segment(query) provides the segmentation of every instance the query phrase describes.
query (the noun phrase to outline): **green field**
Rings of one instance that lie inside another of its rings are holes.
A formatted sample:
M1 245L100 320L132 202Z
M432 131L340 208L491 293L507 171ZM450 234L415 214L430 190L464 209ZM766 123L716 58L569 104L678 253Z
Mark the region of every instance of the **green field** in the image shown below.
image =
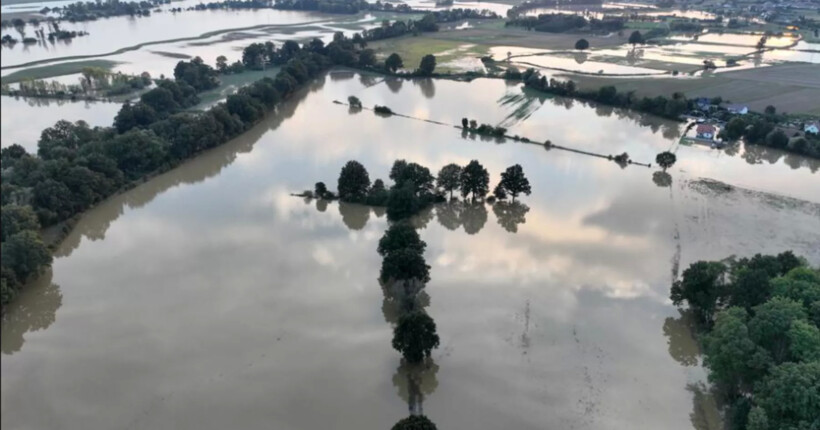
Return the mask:
M81 73L82 69L88 67L95 67L107 70L111 70L118 62L107 60L88 60L86 61L81 61L57 64L30 68L13 72L0 78L3 84L10 84L29 79L44 79L73 74Z
M486 46L466 44L455 40L438 39L426 36L407 36L399 38L389 39L372 43L367 46L374 49L378 58L383 59L395 52L403 59L404 68L411 70L418 66L422 57L428 54L436 55L437 64L442 64L463 58L470 57L474 58L487 55L488 51ZM446 72L457 71L446 67L437 67L436 72Z

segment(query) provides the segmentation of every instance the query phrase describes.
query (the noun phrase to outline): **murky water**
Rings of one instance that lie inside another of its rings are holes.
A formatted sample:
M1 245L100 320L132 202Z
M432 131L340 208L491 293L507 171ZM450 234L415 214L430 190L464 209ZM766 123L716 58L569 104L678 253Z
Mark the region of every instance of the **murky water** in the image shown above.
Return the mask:
M26 148L29 153L37 153L37 144L42 130L53 125L61 119L72 121L84 120L92 126L110 126L121 106L117 103L111 103L59 100L32 98L25 99L2 96L0 100L0 108L3 112L0 116L0 130L2 147L6 147L16 143Z
M684 317L667 302L670 280L692 261L791 249L820 264L820 188L807 186L817 179L818 163L780 153L734 154L698 147L677 147L683 125L563 99L540 98L499 80L451 81L403 81L339 72L321 80L240 138L87 212L57 253L53 269L11 307L2 322L2 426L9 429L166 428L387 428L406 415L409 406L420 409L442 428L693 429L715 420L713 404L703 389L704 372ZM448 163L479 159L489 170L494 184L505 167L520 162L532 183L533 195L521 198L524 206L441 205L416 218L431 267L427 311L436 321L441 342L430 367L420 373L403 365L390 343L395 315L377 280L380 258L374 249L386 226L383 212L360 206L305 200L288 195L321 180L333 188L340 168L350 158L363 162L372 177L386 179L391 163L399 157L437 169ZM635 165L623 169L608 160L532 145L471 137L450 126L395 116L384 118L331 103L355 94L367 106L383 104L402 114L454 124L464 117L510 127L511 133L602 153L628 152L636 161L652 161L657 152L672 148L680 158L667 179ZM782 192L814 203L698 181L701 176L756 190ZM407 380L412 376L420 389L409 394Z

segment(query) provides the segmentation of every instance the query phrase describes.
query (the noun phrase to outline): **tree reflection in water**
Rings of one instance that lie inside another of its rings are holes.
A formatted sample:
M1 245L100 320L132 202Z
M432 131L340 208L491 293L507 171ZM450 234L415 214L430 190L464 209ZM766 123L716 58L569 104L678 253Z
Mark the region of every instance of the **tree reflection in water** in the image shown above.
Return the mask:
M420 363L409 363L405 360L401 359L400 364L395 373L392 379L393 384L397 389L398 394L408 405L408 410L411 415L423 415L423 403L426 397L432 394L436 389L438 385L437 374L439 367L432 358L428 358Z
M15 301L14 306L9 306L3 318L0 335L0 342L2 353L10 355L20 351L25 341L24 335L29 332L47 329L56 319L56 312L62 304L62 294L58 285L52 283L52 272L49 268L45 273L32 284L23 289Z
M680 315L678 318L669 317L664 321L663 330L664 335L667 339L668 347L670 356L679 363L685 366L694 366L698 365L700 352L698 344L694 336L695 324L695 319L690 310L679 310L678 311Z
M657 171L653 173L652 179L655 184L659 187L670 187L672 184L672 178L670 174L666 172L661 171Z
M460 222L463 226L466 233L472 235L478 233L484 226L487 220L488 212L483 202L476 202L472 203L465 203L462 208L462 210L459 215Z
M513 202L499 201L493 205L493 211L499 224L507 231L511 233L517 233L519 225L526 222L526 213L531 209L526 205L519 202Z
M360 230L365 227L369 219L370 207L365 205L342 202L339 202L339 211L342 217L342 220L347 227L352 230Z
M382 283L383 298L382 311L386 322L395 325L402 314L416 310L423 310L430 305L430 296L423 290L424 284L414 280L388 283Z

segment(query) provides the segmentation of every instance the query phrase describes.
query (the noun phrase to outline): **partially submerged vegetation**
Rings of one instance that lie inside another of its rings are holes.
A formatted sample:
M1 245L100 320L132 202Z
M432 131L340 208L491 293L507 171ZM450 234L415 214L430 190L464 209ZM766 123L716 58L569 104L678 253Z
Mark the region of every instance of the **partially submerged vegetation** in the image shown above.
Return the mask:
M793 429L809 429L820 420L820 400L818 390L820 384L820 272L788 251L777 255L762 255L725 261L698 261L685 270L681 279L673 284L671 297L676 306L686 302L699 323L701 341L705 357L704 364L710 371L709 378L728 406L727 421L731 428L756 430Z

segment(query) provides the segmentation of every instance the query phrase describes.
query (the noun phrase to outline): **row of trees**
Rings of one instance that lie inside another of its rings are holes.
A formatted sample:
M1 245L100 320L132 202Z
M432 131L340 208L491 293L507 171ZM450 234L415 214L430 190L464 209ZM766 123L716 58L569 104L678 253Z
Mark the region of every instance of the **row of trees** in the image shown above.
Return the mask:
M621 17L604 17L603 19L587 18L577 15L555 13L551 14L541 14L537 16L525 16L512 19L506 21L504 26L516 26L541 32L560 33L584 29L589 31L598 32L614 32L622 30L626 24L626 19Z
M679 121L681 115L694 108L694 102L688 99L681 93L675 92L671 98L657 96L653 98L646 97L638 98L633 91L625 92L618 92L614 86L605 86L595 90L580 90L572 80L560 81L547 78L531 67L522 73L515 69L509 69L505 74L505 78L512 79L520 78L528 88L561 96L569 96L592 101L612 106L627 108Z
M761 145L784 150L811 157L820 158L820 139L807 133L805 137L799 137L792 139L782 130L778 128L778 124L784 119L776 114L773 106L769 111L762 115L753 113L743 116L736 115L731 118L721 132L721 137L730 140L736 140L742 138L748 143Z
M2 271L3 277L3 305L12 298L21 285L43 270L52 261L48 251L38 237L39 227L52 225L70 218L118 191L155 173L166 170L201 151L224 143L248 129L281 101L288 97L302 85L334 64L330 56L313 51L308 45L286 55L278 50L274 53L277 59L289 57L275 78L265 78L241 89L221 103L200 114L183 110L197 103L197 89L188 83L207 82L212 71L196 60L177 66L180 81L159 80L156 87L143 94L137 103L125 103L115 118L113 127L91 127L83 121L76 122L60 121L42 132L37 155L30 154L20 145L12 145L0 151L0 165L2 169L3 245ZM348 49L349 45L331 42L326 49Z
M497 126L493 126L489 124L485 124L483 123L479 125L475 119L471 120L467 118L462 118L461 122L463 130L485 135L499 137L503 137L506 135L507 129L503 127Z
M101 2L89 2L81 1L60 7L50 8L46 7L39 12L45 14L50 12L57 13L61 19L71 22L93 21L100 18L104 18L120 16L130 16L135 17L150 16L151 10L158 5L170 3L170 0L157 0L133 2L125 2L109 0Z
M810 429L820 421L820 289L820 271L809 267L804 261L788 251L777 255L756 255L751 258L723 261L700 261L692 264L672 287L671 298L676 305L687 303L700 324L705 366L710 370L709 379L718 387L730 407L728 418L732 428L753 430Z
M416 163L409 163L403 159L395 161L388 176L394 183L388 190L381 179L377 179L371 183L369 174L363 165L352 159L342 168L337 182L338 198L343 201L353 203L361 203L376 206L386 206L388 219L395 220L407 218L433 203L445 201L448 193L451 200L455 191L459 191L465 199L469 197L473 202L484 199L489 192L489 173L478 161L473 160L464 167L451 163L441 168L436 177L432 175L429 169ZM521 194L531 195L531 187L520 165L516 164L506 169L501 175L501 179L493 191L492 200L504 200L509 197L513 202ZM324 183L318 182L313 193L318 198L332 199L337 196L328 191Z

